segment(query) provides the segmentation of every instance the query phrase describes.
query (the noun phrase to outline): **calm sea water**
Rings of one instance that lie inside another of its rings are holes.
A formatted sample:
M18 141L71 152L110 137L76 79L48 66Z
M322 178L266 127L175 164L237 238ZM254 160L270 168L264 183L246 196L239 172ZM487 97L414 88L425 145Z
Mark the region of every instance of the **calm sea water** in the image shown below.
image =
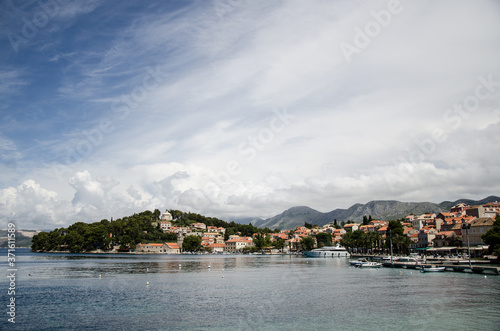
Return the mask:
M347 258L313 259L297 256L207 255L178 256L150 255L35 254L25 250L16 259L16 324L7 322L9 280L5 276L0 283L0 298L3 309L0 329L41 330L309 330L500 330L500 276L452 273L423 274L413 270L383 268L371 270L363 270L349 267ZM1 250L3 274L7 274L7 250Z

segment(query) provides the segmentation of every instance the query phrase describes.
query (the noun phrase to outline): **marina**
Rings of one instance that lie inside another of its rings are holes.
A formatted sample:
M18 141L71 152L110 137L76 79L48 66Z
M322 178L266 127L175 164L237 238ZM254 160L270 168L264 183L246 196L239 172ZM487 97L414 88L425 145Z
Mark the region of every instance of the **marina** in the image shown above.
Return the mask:
M437 264L441 267L444 267L444 271L464 272L481 273L486 273L496 275L500 275L500 267L490 266L480 265L482 266L475 266L469 267L469 265L457 264L459 265L451 264ZM435 263L431 264L426 264L406 262L385 262L381 264L385 267L392 268L420 269L423 268L430 268L437 265Z

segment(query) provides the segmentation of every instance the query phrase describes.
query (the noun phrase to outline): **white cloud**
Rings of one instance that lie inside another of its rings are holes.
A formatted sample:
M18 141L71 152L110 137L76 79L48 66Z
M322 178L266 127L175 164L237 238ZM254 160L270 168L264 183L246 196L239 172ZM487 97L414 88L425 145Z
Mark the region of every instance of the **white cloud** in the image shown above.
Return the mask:
M57 224L123 216L146 209L178 208L216 216L253 216L270 217L293 205L306 205L325 211L375 199L434 201L484 197L499 192L499 172L493 156L498 154L500 94L499 48L500 29L497 2L401 2L402 10L348 62L339 47L342 42L354 43L357 26L362 29L374 19L372 11L387 10L387 1L355 3L320 1L313 3L299 1L275 2L217 1L185 4L174 10L144 8L142 12L114 23L118 15L127 13L128 5L113 6L114 16L108 6L63 9L59 32L62 38L48 43L46 59L57 83L36 106L47 129L34 132L29 141L17 137L10 131L0 138L0 154L15 160L17 169L7 168L1 177L4 196L15 196L5 204L11 214L24 215L26 191L18 185L29 178L37 182L38 201L29 212L40 224ZM474 94L481 77L493 77L492 92L468 116L447 112ZM109 16L109 32L105 33L85 24L80 31L65 28ZM11 115L1 118L20 124L18 100L6 103ZM291 116L285 125L275 121L277 111L285 109ZM440 130L446 138L432 141L435 130ZM15 71L10 71L20 86L25 83ZM78 46L64 42L69 37L78 40ZM61 135L49 131L60 124ZM150 81L151 70L159 71ZM68 214L62 217L57 210L65 210Z

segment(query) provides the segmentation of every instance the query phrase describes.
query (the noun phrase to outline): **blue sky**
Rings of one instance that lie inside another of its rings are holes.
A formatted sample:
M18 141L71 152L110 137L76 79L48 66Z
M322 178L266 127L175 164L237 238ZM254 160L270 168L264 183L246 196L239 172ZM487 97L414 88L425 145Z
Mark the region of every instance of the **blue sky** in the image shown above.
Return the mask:
M482 198L500 192L499 151L500 129L500 5L495 1L247 1L241 0L181 1L85 1L42 0L38 1L2 1L0 7L0 222L16 221L21 228L49 229L77 222L116 218L149 209L179 209L225 218L240 216L271 217L292 206L307 205L322 212L379 199L438 202L463 198Z

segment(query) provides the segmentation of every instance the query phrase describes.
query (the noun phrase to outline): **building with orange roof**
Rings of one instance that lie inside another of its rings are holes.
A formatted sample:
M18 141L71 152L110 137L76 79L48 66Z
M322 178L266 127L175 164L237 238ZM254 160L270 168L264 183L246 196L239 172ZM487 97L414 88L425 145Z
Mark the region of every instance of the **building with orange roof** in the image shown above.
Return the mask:
M238 238L230 239L225 242L225 250L232 253L241 252L244 248L248 247L252 247L254 246L252 238L248 237L240 237Z
M136 246L136 252L138 253L161 254L179 254L180 252L180 248L177 243L151 243L143 244L141 243Z
M165 252L169 254L179 254L181 253L181 249L179 245L176 243L165 243Z
M417 248L425 248L432 247L433 245L433 240L438 232L435 228L427 227L423 228L422 228L418 234L418 237Z
M343 226L344 230L349 231L357 231L359 229L359 225L361 224L355 223L348 223L350 224L346 224Z
M214 243L207 246L207 247L211 253L223 253L225 250L225 244L223 243Z
M435 234L435 235L433 246L434 247L436 248L448 246L456 246L456 245L455 241L459 239L457 235L454 231L441 231Z
M190 227L196 230L205 231L207 230L207 228L206 224L199 222L200 223L196 223L190 224Z
M450 208L450 212L453 213L459 213L461 215L465 214L466 209L470 207L470 206L464 203L460 203Z

